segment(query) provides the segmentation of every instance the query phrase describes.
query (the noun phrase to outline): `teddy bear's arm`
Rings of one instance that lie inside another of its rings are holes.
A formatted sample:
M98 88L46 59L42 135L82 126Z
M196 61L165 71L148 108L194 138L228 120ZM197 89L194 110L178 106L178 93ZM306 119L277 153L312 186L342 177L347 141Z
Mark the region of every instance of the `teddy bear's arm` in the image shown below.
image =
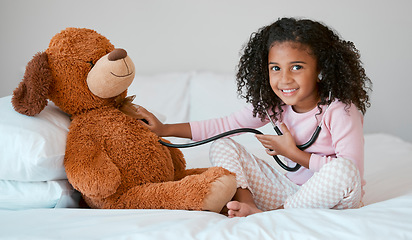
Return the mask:
M208 169L206 168L186 169L186 161L185 161L183 153L178 149L177 148L167 147L171 155L172 161L173 161L174 173L174 179L175 181L180 180L185 177L190 175L199 174L203 173ZM171 143L167 140L166 139L162 139L162 141Z
M68 144L65 159L65 165L67 176L73 187L85 195L92 198L103 198L111 195L116 191L121 182L120 172L116 165L112 161L103 148L96 144L95 141L89 141L85 142L79 142L75 144Z
M181 151L175 148L168 148L170 152L171 156L173 162L175 179L173 180L179 180L187 175L186 170L186 163L184 159L184 157Z

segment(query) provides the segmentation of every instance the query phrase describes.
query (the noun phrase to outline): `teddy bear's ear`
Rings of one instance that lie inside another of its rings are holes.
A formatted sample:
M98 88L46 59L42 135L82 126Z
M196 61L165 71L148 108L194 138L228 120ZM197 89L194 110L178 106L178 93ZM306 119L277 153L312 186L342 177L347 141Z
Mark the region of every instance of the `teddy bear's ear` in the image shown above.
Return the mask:
M33 116L41 112L47 104L49 102L47 100L50 86L52 81L52 76L51 71L49 67L47 54L44 52L40 52L35 55L31 61L27 64L25 73L22 81L17 88L13 92L12 102L14 109L18 112L29 116Z

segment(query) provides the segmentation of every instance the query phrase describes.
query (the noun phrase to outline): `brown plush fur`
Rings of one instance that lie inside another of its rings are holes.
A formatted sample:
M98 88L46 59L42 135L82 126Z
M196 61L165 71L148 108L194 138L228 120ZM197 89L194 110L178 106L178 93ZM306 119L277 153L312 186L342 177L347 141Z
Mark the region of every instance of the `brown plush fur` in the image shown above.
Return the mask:
M102 98L93 94L88 87L87 81L91 66L104 56L114 50L114 46L106 38L94 31L88 29L68 28L52 38L49 47L45 52L37 54L28 64L23 81L14 92L12 102L16 111L32 116L40 112L47 104L47 99L51 100L64 111L71 115L72 121L69 131L64 162L68 179L73 186L81 192L89 206L95 208L154 208L208 210L219 211L233 196L236 189L236 185L233 174L222 168L214 167L207 169L186 169L184 157L179 150L165 147L158 142L159 138L145 127L136 119L132 117L133 106L118 104L126 100L126 90L116 97Z
M33 58L27 65L23 80L15 91L12 99L13 107L21 113L25 114L29 116L33 116L43 110L47 103L48 92L52 77L48 62L47 53L37 53Z

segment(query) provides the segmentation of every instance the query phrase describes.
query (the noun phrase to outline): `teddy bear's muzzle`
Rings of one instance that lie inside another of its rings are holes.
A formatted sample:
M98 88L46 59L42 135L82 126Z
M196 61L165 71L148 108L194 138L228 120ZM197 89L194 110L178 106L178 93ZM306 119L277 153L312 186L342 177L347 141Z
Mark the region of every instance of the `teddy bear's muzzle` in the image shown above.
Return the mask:
M123 92L129 87L133 80L135 75L135 67L131 59L125 50L120 48L116 48L111 52L99 59L94 66L90 71L87 78L87 83L90 91L97 96L103 98L109 98L117 96Z

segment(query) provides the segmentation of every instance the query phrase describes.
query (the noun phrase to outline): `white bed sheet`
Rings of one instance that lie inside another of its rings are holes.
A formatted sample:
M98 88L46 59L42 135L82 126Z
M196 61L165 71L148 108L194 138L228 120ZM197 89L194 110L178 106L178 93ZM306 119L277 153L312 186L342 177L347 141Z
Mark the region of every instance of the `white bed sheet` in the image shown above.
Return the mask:
M257 214L244 218L228 218L219 214L208 212L169 210L101 210L79 209L38 209L13 212L9 211L1 211L1 239L147 239L245 239L374 239L412 239L412 193L398 198L370 205L361 209L349 210L324 210L298 209L278 210Z
M208 212L173 210L106 210L84 209L38 209L14 211L8 210L0 210L0 239L183 239L337 239L412 239L412 144L390 135L382 134L374 134L365 136L365 178L367 182L364 200L366 206L360 209L346 210L292 209L271 211L254 215L244 218L235 218L231 219L219 214ZM202 153L191 150L185 152L189 165L208 165L204 162L199 162L207 152L207 146Z

